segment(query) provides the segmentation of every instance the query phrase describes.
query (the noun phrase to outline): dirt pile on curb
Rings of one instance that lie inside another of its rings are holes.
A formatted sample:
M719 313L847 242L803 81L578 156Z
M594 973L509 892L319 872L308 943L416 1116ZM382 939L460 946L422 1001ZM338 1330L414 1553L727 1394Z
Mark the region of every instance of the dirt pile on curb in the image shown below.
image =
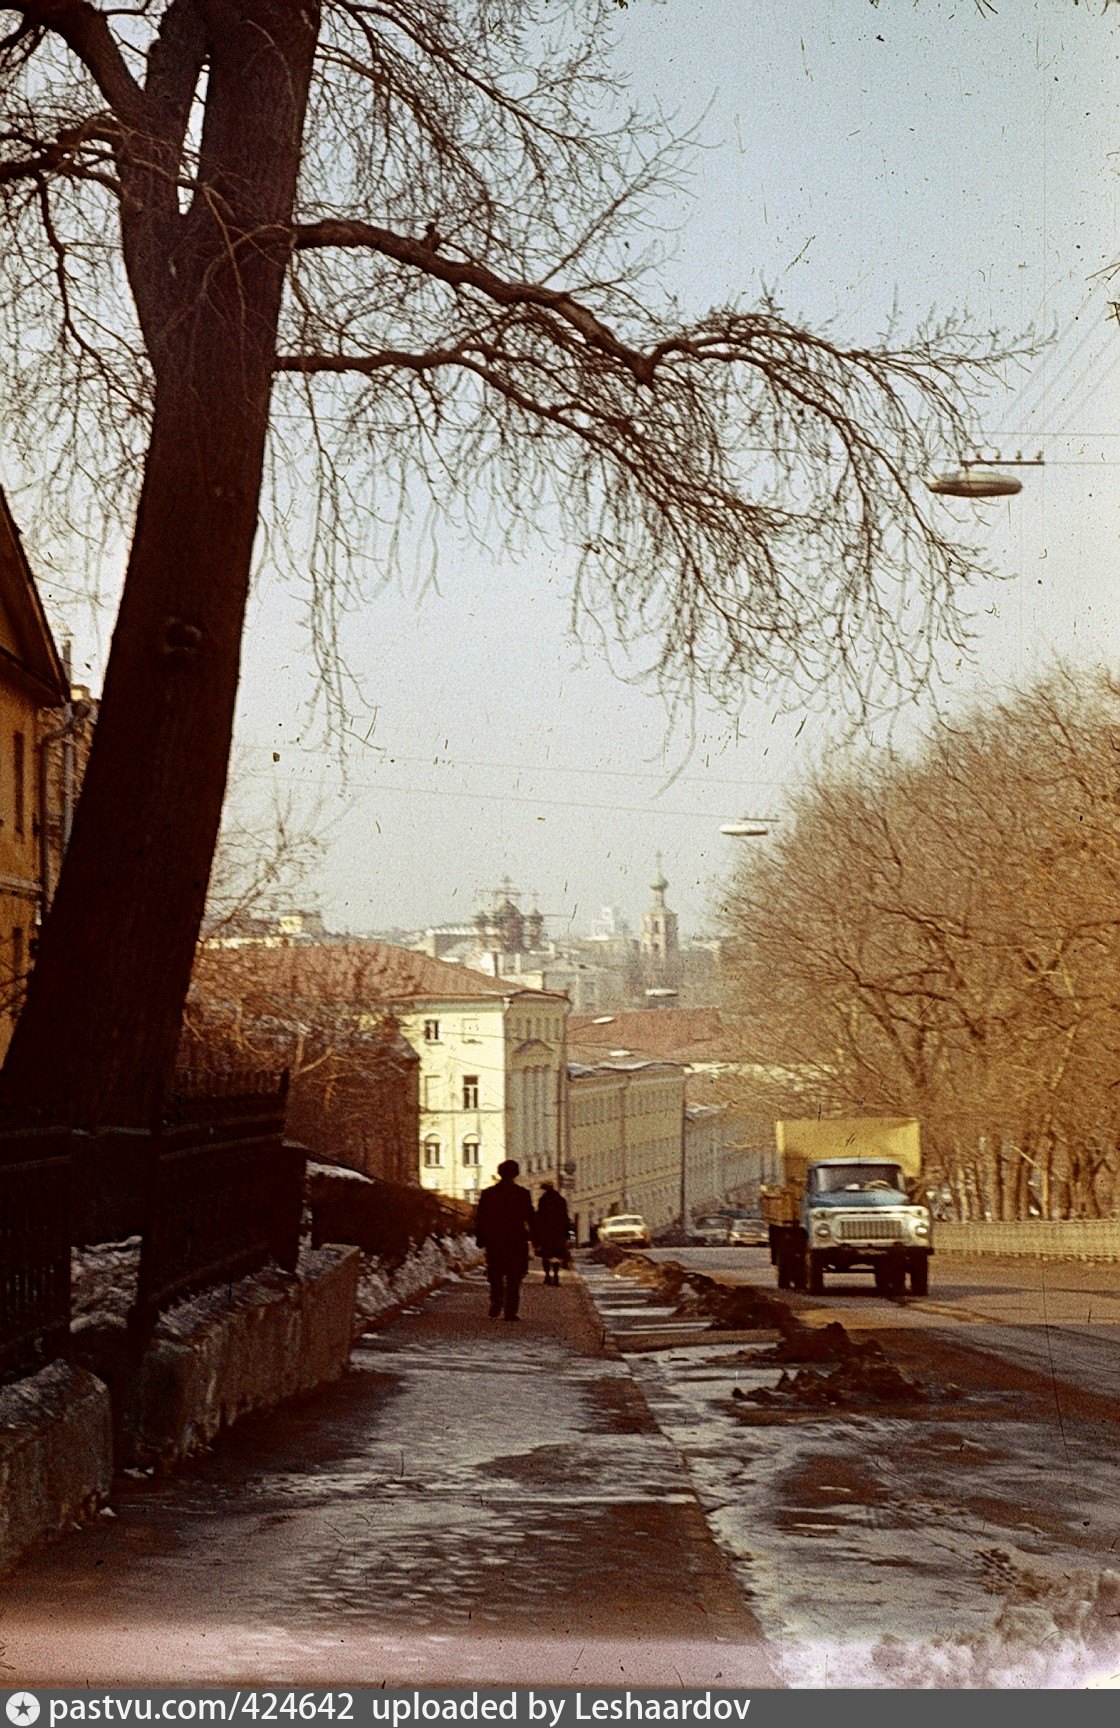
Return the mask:
M738 1359L755 1367L779 1365L784 1368L776 1386L746 1391L737 1387L731 1394L746 1419L746 1406L787 1411L924 1403L958 1395L957 1387L934 1387L888 1362L881 1343L873 1339L858 1341L837 1321L821 1327L805 1324L782 1299L754 1286L728 1286L673 1261L657 1264L642 1255L629 1254L613 1261L615 1272L658 1292L680 1317L710 1319L713 1331L778 1331L780 1340L769 1349L745 1352Z
M929 1402L930 1389L886 1360L880 1346L871 1343L826 1371L810 1366L782 1373L776 1387L745 1391L736 1387L731 1394L734 1400L762 1407L864 1408L869 1404L908 1404Z
M791 1329L805 1330L782 1301L766 1292L751 1286L727 1286L701 1272L688 1270L675 1260L656 1264L643 1255L631 1255L613 1264L616 1273L657 1291L681 1318L708 1318L714 1330L778 1330L784 1334Z
M757 1364L839 1364L858 1359L870 1349L882 1354L881 1347L873 1342L863 1345L857 1343L840 1322L832 1322L823 1327L807 1327L790 1315L793 1324L784 1327L781 1341L766 1351L752 1354L750 1360Z

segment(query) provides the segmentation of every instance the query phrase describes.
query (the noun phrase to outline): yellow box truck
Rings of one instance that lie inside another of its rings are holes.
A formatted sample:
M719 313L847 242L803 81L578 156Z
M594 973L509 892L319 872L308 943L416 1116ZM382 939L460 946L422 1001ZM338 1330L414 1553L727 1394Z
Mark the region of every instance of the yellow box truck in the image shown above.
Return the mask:
M780 1181L762 1187L761 1200L779 1287L823 1291L825 1271L871 1270L878 1290L898 1294L908 1280L913 1295L926 1294L932 1245L932 1218L927 1206L912 1201L911 1190L921 1170L920 1128L916 1119L900 1117L854 1117L786 1120L775 1123Z

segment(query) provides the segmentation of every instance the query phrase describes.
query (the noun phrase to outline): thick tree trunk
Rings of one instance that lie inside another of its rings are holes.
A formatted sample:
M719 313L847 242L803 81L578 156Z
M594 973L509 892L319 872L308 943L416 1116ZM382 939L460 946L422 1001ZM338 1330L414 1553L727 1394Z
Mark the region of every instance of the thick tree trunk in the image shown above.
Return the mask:
M169 274L186 287L165 316L157 355L154 421L125 586L113 640L100 715L72 838L20 1021L0 1080L0 1107L71 1123L145 1122L173 1065L223 803L238 681L240 646L258 509L277 328L315 30L314 11L244 0L212 26L223 34L210 44L204 149L214 165L202 210L183 218L183 245ZM133 277L139 305L160 289Z

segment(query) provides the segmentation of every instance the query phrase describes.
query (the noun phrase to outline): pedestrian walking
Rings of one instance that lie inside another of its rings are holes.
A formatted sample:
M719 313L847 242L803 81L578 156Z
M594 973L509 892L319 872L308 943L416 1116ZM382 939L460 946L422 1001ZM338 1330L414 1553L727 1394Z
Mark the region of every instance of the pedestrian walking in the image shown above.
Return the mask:
M542 1182L542 1192L537 1206L534 1237L536 1247L543 1264L546 1284L559 1285L559 1273L562 1266L571 1266L569 1243L570 1221L566 1202L550 1179Z
M504 1160L497 1168L498 1182L481 1194L476 1211L475 1240L485 1253L490 1291L490 1318L502 1317L508 1322L517 1321L521 1286L528 1269L530 1244L534 1228L535 1216L530 1192L515 1181L521 1169L515 1160Z

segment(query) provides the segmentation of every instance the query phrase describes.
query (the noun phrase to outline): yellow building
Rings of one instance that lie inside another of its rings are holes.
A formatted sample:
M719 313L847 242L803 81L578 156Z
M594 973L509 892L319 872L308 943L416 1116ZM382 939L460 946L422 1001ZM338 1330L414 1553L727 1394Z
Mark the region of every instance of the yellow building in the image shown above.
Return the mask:
M563 1142L566 997L509 988L464 967L449 967L445 989L397 1006L402 1034L421 1056L420 1179L422 1185L470 1202L495 1179L498 1164L510 1157L520 1162L523 1182L556 1175Z
M633 1212L642 1215L652 1230L663 1229L679 1217L684 1123L684 1070L673 1063L618 1060L594 1065L572 1064L568 1070L569 1141L567 1151L565 1193L580 1241L587 1241L592 1230L608 1215Z
M50 728L49 710L60 708L70 700L67 679L12 516L0 490L0 1058L6 1050L22 998L41 907L44 854L40 786L40 741Z
M498 1164L511 1157L519 1162L523 1179L533 1188L544 1175L556 1179L565 1143L565 1090L567 998L563 994L522 988L515 982L374 941L322 948L327 964L336 965L351 951L361 962L360 996L392 1008L401 1032L420 1058L419 1181L425 1187L470 1203L495 1179Z

